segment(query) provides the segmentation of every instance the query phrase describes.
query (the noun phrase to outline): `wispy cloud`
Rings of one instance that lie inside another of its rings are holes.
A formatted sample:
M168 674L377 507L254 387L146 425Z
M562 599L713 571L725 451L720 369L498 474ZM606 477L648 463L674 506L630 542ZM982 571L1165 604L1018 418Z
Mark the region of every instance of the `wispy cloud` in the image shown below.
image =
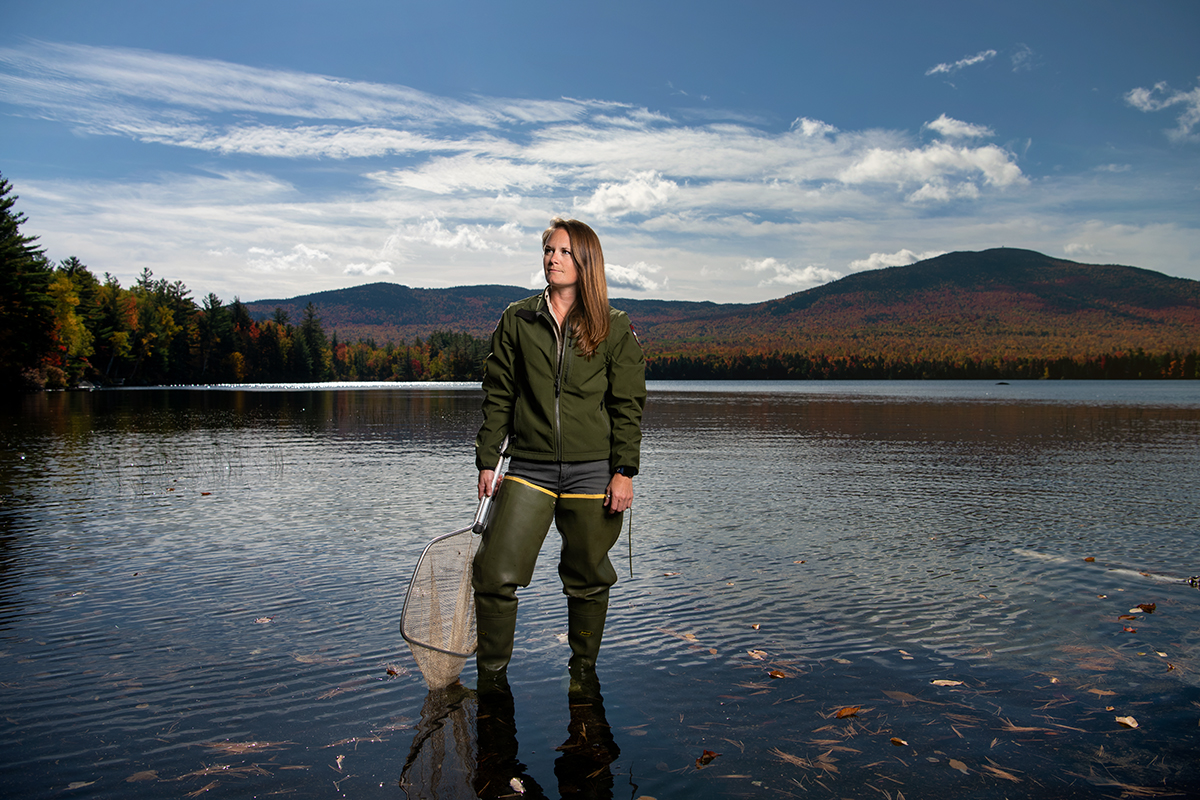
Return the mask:
M924 125L924 127L948 138L988 138L995 135L993 130L985 126L960 121L950 117L943 113L935 120Z
M972 56L968 56L953 62L946 62L937 64L926 71L925 75L928 76L940 74L952 74L964 68L985 62L997 56L997 50L989 49L980 52Z
M942 115L919 130L844 129L809 115L786 125L707 107L703 116L680 118L631 104L593 99L440 98L414 89L133 50L33 43L0 51L0 97L6 112L55 121L83 136L104 136L174 148L180 168L138 181L32 181L19 185L23 205L44 242L93 260L93 269L136 276L143 266L185 279L199 292L276 297L383 277L426 287L483 283L542 284L537 236L552 215L574 215L599 223L615 292L669 292L677 298L745 301L816 286L850 272L951 249L1019 243L1060 253L1067 243L1097 242L1118 255L1134 244L1167 260L1200 247L1177 228L1154 229L1175 243L1170 251L1140 228L1079 232L1061 211L1075 200L1131 191L1140 175L1093 170L1081 182L1028 180L1016 153L988 141L992 128ZM1130 104L1148 110L1195 108L1188 95L1162 87L1130 93ZM872 242L901 242L909 249L863 256ZM947 66L950 72L995 57L986 52Z
M1200 142L1200 132L1196 131L1200 123L1200 85L1190 91L1172 90L1166 82L1159 82L1149 89L1140 87L1129 91L1124 97L1128 104L1144 112L1155 112L1177 106L1182 107L1176 127L1166 131L1167 136L1174 142Z

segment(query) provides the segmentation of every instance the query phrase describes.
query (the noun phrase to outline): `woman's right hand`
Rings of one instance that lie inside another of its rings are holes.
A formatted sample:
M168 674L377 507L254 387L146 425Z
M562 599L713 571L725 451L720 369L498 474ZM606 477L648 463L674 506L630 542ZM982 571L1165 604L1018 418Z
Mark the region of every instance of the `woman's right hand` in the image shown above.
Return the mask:
M482 470L479 472L478 487L478 499L482 499L486 496L492 496L492 487L495 471L493 470Z

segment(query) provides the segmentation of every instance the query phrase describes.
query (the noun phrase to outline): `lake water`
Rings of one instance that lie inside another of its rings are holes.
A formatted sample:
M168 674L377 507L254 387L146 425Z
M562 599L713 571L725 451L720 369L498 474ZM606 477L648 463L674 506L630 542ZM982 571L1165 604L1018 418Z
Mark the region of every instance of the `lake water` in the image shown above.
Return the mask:
M630 546L624 534L612 554L620 572L599 669L604 704L572 709L567 695L565 605L557 582L553 533L521 607L511 709L478 706L473 662L463 671L464 690L430 696L397 627L408 576L427 539L467 525L475 511L472 438L479 418L477 385L415 385L134 390L38 395L13 400L0 415L0 796L30 798L291 797L470 797L480 751L498 751L526 796L643 797L1017 798L1196 796L1200 791L1200 595L1187 581L1200 573L1200 385L1193 382L652 383ZM604 757L555 750L581 727ZM485 794L516 796L495 773Z

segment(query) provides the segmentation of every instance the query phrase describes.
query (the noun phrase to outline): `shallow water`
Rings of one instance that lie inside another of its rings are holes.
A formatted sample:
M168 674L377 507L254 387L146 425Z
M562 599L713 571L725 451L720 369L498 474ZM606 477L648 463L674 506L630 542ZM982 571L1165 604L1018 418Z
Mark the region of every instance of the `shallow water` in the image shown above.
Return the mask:
M599 671L616 760L589 766L556 750L568 736L565 616L551 537L523 603L512 681L521 780L530 794L625 797L826 796L1121 797L1200 792L1200 595L1185 579L1200 574L1200 388L1188 383L1015 382L663 383L652 385L633 523L633 577L624 535L612 555L620 571ZM479 415L476 386L353 387L111 391L26 397L0 416L0 794L25 797L332 796L470 796L480 712L473 693L431 698L396 628L408 574L428 538L467 525L474 511L471 442ZM720 754L700 770L695 761L707 750Z

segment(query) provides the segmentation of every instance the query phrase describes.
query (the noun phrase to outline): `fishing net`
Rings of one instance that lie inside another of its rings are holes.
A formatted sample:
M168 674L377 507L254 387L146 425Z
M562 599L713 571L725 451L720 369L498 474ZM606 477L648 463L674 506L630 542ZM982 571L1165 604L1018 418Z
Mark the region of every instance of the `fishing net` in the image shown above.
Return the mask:
M425 548L411 579L401 616L401 634L408 644L430 690L444 689L456 681L467 659L474 653L477 644L473 594L471 582L471 567L480 539L470 527L436 538Z

